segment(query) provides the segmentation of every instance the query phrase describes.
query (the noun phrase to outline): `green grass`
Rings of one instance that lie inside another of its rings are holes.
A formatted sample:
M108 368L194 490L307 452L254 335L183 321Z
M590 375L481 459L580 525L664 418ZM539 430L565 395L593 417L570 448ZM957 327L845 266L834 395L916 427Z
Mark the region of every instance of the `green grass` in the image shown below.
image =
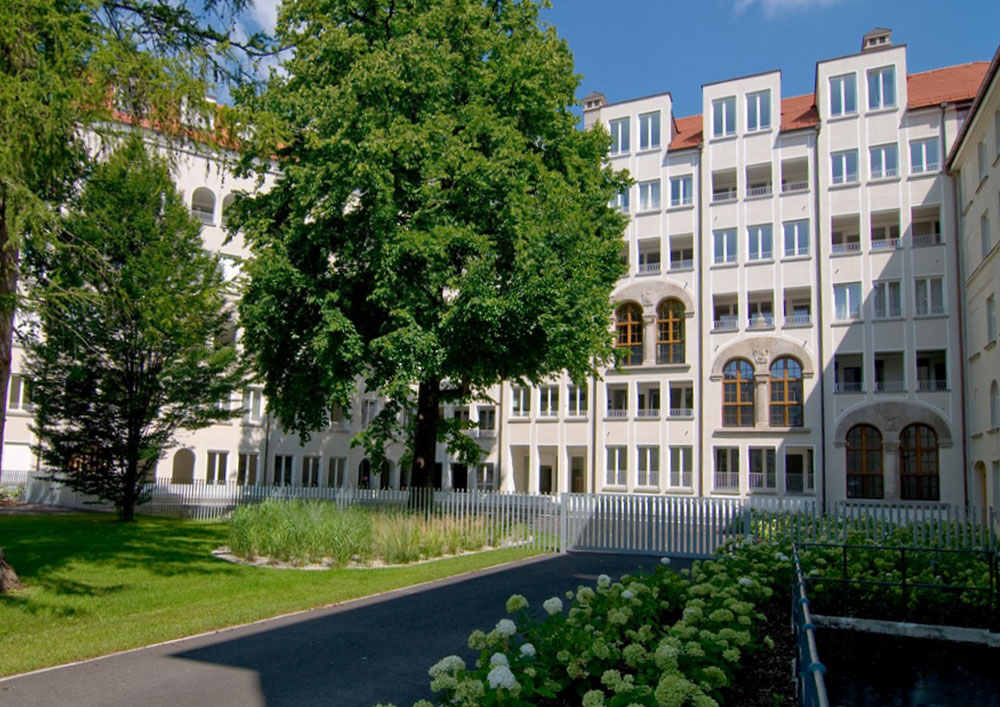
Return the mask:
M226 524L147 517L127 525L100 514L0 516L0 542L27 589L0 598L0 675L7 675L118 651L417 584L530 556L538 551L514 548L460 556L407 567L302 571L233 565L210 555L211 550L227 542Z

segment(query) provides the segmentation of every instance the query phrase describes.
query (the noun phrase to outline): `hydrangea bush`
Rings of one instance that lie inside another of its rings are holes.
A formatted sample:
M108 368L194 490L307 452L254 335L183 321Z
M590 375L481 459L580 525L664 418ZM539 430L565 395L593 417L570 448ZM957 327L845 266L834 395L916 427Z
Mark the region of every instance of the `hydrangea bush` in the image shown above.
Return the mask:
M787 551L766 543L737 540L723 546L713 561L695 562L690 571L674 572L664 563L651 572L624 576L618 583L601 574L595 586L585 586L545 601L541 620L524 597L515 593L505 604L510 618L501 619L491 631L475 630L468 645L480 654L473 666L456 656L445 657L429 670L438 703L471 707L500 705L581 704L585 707L627 707L638 705L709 707L718 704L724 689L731 685L745 661L757 651L773 649L773 641L760 630L761 608L779 588L784 591L791 583L792 564ZM432 703L423 700L414 707L430 707Z

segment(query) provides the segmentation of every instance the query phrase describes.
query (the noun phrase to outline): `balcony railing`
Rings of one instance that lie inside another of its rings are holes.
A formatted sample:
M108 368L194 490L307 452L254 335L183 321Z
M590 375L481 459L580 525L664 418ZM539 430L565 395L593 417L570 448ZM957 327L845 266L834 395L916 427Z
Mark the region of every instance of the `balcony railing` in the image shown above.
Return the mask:
M638 271L640 274L655 273L659 273L660 269L660 265L659 261L654 263L640 263L638 267Z
M845 175L834 175L832 179L832 184L841 184L856 183L858 180L858 173L850 173Z
M774 317L770 314L754 314L748 320L748 328L753 329L766 328L770 328L774 327Z
M917 389L921 391L941 391L949 389L947 380L939 379L918 379L917 384Z
M813 478L811 474L807 475L806 474L786 473L785 480L785 491L788 493L801 493L813 490Z
M802 191L808 190L809 186L808 181L797 181L795 182L786 182L782 184L782 192L784 193Z
M749 255L749 260L753 261L756 260L769 260L773 258L773 253L769 250L761 251L756 253L752 252Z
M747 189L747 197L756 197L770 195L772 192L772 186L769 184L767 185L751 187Z
M906 390L906 385L905 380L876 380L874 383L874 392L879 393L898 392L902 392Z
M786 248L784 252L784 257L809 256L809 250L808 246L802 246L797 248L794 247L790 248Z
M730 317L726 317L722 319L713 321L713 330L715 331L738 330L739 326L737 317L734 316Z
M737 196L737 190L735 189L714 191L712 195L712 203L736 200Z
M811 325L811 314L805 313L807 314L796 314L785 316L785 327L801 326L806 326Z
M834 382L834 393L864 393L864 382Z
M900 244L900 238L890 238L886 239L873 240L871 244L871 249L874 251L889 250L899 248Z
M661 411L657 408L640 408L637 412L637 417L644 418L650 418L659 417Z
M774 472L767 473L751 472L749 475L749 488L752 490L772 490L776 489L776 476Z
M552 408L552 409L543 408L539 410L538 415L540 417L557 417L558 413L557 409Z
M884 319L897 318L901 317L901 310L899 306L893 307L880 311L876 310L874 314L874 319Z
M714 263L716 264L735 263L737 258L736 253L727 253L729 254L715 255L714 259Z
M727 490L732 489L739 489L739 472L714 472L714 488Z
M519 418L525 418L530 417L530 410L520 410L516 409L512 411L512 417Z
M694 266L693 259L681 259L677 260L671 260L670 267L671 270L686 270L693 269Z
M872 179L891 178L897 176L897 168L887 168L883 170L872 170Z
M206 225L213 225L214 221L214 213L210 211L192 208L191 211L191 215L197 220Z
M496 437L496 429L479 428L474 430L474 436L483 439L490 439Z
M912 238L912 245L915 247L920 247L931 246L941 244L940 234L927 234L925 235L914 235Z
M606 417L611 418L626 418L628 414L628 409L609 408L606 413Z
M940 315L944 314L944 307L943 303L939 303L928 305L922 305L918 302L916 310L916 315L920 316L935 315Z
M674 418L693 418L693 410L689 408L669 408L669 417Z
M690 488L692 484L692 472L688 471L684 471L680 472L676 471L670 471L670 487L675 488Z
M691 205L693 203L692 196L688 195L690 196L685 196L679 199L671 199L670 205L674 207L681 206Z
M855 242L833 243L831 247L831 252L835 254L844 253L852 253L860 251L860 241L853 241Z
M925 165L921 164L911 164L911 172L915 174L929 172L938 171L940 167L938 162L929 162Z

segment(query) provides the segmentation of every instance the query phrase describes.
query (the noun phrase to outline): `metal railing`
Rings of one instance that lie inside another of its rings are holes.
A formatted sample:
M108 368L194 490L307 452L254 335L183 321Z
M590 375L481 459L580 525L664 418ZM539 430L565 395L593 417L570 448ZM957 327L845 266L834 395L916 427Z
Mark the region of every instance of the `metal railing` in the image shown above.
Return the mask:
M864 392L864 386L863 382L834 382L834 393L860 393Z
M917 384L917 389L920 391L944 391L948 390L948 384L947 380L937 379L932 379L928 380L922 379L918 379Z
M689 418L693 417L693 409L689 408L669 408L669 417L674 418Z
M782 192L784 193L802 191L808 190L809 186L809 181L798 181L796 182L786 182L782 184Z
M811 325L811 314L797 314L793 315L785 316L785 327L798 326L806 326Z
M880 381L876 380L874 383L874 392L904 392L906 389L906 385L905 380L884 380Z
M772 192L772 187L769 183L768 185L761 186L751 187L747 189L747 197L754 197L770 195Z
M850 253L855 253L860 252L860 241L851 241L853 242L833 243L831 247L831 252L835 254Z
M732 330L738 330L739 326L738 320L735 316L713 321L713 331Z
M925 235L916 235L912 236L912 245L915 247L931 246L941 244L940 234L929 234Z
M794 573L792 599L792 622L796 645L794 667L798 704L804 707L828 707L829 703L825 682L826 667L820 662L816 639L816 628L812 620L805 582L797 547L793 551Z
M657 408L641 408L637 410L637 417L644 418L650 418L659 417L661 411Z
M677 260L671 260L670 265L670 270L684 270L693 269L694 265L693 259L681 259Z
M739 472L714 472L714 489L739 490Z
M192 208L190 212L195 219L206 225L214 225L214 212L200 209Z
M654 263L640 263L638 267L638 272L643 274L656 273L660 273L660 265L659 261Z

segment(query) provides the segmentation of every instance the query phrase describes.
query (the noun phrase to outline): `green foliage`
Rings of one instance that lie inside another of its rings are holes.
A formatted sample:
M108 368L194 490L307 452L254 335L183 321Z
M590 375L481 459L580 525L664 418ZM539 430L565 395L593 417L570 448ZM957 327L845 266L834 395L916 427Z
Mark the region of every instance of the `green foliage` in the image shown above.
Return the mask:
M367 564L377 561L393 564L400 564L503 544L505 540L494 525L483 519L457 525L447 519L402 511L368 511L357 508L340 509L333 503L296 500L286 501L269 499L260 504L240 507L234 511L230 526L229 546L236 555L247 558L264 557L297 564L326 562L334 566L344 566L351 562Z
M39 330L29 339L26 369L33 385L35 422L43 463L70 487L112 502L128 520L134 504L144 500L141 489L178 430L196 429L231 417L233 413L218 407L242 379L233 344L223 342L233 325L218 257L202 251L199 224L191 218L164 162L149 155L138 135L132 137L87 175L80 193L71 201L65 221L66 243L27 250L32 294L41 302Z
M25 488L22 484L18 486L10 486L0 487L0 501L18 501L23 497Z
M433 468L434 441L444 439L465 464L478 462L479 447L452 420L438 426L438 405L450 401L469 401L499 380L538 379L563 369L580 380L611 354L609 294L622 270L619 254L625 218L607 205L628 179L602 165L609 139L600 129L580 132L570 108L578 82L567 45L550 29L538 27L538 4L532 1L484 3L479 0L418 0L406 3L288 0L279 13L278 41L296 49L260 96L244 91L240 100L253 127L242 167L249 171L273 156L281 172L269 192L236 200L229 228L242 231L254 252L249 285L240 305L248 356L265 381L265 391L283 426L305 436L327 424L331 406L346 406L359 381L389 401L360 439L376 466L388 442L404 434L397 422L401 409L419 407L413 444L426 472ZM417 402L411 398L414 384L421 386Z

